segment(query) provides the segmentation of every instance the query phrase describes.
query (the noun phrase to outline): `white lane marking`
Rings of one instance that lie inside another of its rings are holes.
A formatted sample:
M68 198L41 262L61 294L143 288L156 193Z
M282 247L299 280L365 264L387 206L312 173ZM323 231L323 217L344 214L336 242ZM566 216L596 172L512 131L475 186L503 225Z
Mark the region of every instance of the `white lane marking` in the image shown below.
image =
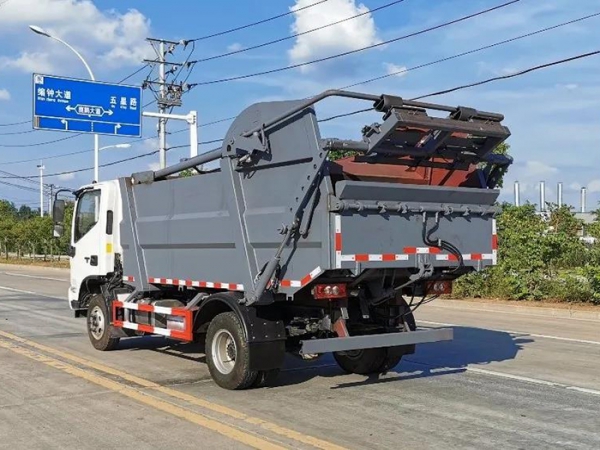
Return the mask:
M588 344L595 345L600 345L600 341L596 341L579 339L562 337L550 335L538 334L531 333L523 331L517 331L498 329L492 328L474 327L476 328L488 330L492 331L503 332L511 334L515 334L540 338L547 339L569 342ZM464 327L469 325L462 324L464 325L436 322L423 320L419 320L420 324L421 323L439 326L454 327Z
M449 367L446 369L463 369L469 372L502 378L539 385L555 388L559 388L597 396L600 396L600 390L591 389L554 382L541 379L516 375L468 366L463 367ZM412 360L404 360L407 362L423 366L434 367L433 365Z
M430 308L448 309L462 312L469 311L485 312L496 313L500 313L512 315L518 315L525 316L542 318L561 319L566 319L575 321L592 322L596 323L600 322L600 318L596 319L590 319L571 317L565 317L557 315L552 315L536 314L524 312L510 311L494 309L479 308L475 308L469 307L464 309L460 309L454 306L448 306L437 304L433 304L429 305L426 305Z
M0 290L25 294L32 295L34 295L46 298L61 300L66 300L66 298L56 297L43 294L31 291L23 290L4 286L0 286Z
M69 281L70 280L55 278L51 277L37 276L22 274L7 272L1 272L2 274L15 277L20 277L37 279L55 281L68 283Z

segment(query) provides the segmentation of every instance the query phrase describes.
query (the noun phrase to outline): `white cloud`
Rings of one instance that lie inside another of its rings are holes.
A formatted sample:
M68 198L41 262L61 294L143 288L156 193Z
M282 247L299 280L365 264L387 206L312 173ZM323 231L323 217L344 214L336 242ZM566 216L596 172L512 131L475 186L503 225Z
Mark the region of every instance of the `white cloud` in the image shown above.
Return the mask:
M72 180L75 178L75 174L73 173L66 173L58 176L59 180L63 181L67 181Z
M148 164L148 169L152 171L156 171L160 169L160 163L156 162L154 163L152 163Z
M30 73L36 72L39 73L49 73L54 71L54 66L51 61L50 54L46 53L36 53L22 52L18 57L14 58L4 57L0 57L0 69L6 68L7 69L16 69L23 72Z
M398 77L402 77L406 75L407 66L402 66L391 63L383 63L387 75L394 75Z
M549 165L539 161L527 161L525 167L525 171L529 177L534 177L545 176L555 174L559 172L558 168Z
M82 51L87 59L91 53L102 67L112 67L139 64L143 58L151 54L152 50L144 40L150 33L150 21L140 12L134 9L121 13L115 10L100 11L91 0L20 0L9 2L3 6L0 16L0 35L13 33L24 29L32 23L42 27L52 34L61 37ZM38 37L36 48L42 49L35 53L22 52L17 58L0 60L0 67L18 69L29 73L33 69L48 72L55 67L59 67L68 50L63 46L46 38Z
M227 49L230 52L234 52L242 50L245 47L241 44L236 42L228 46Z
M594 179L587 184L587 188L588 192L593 193L600 192L600 179Z
M7 101L11 99L11 96L9 91L5 89L0 89L0 101Z
M292 49L288 52L291 62L295 64L330 55L363 47L380 42L372 15L369 13L355 19L311 33L298 36ZM370 11L364 4L357 5L355 0L330 0L313 8L308 8L294 13L295 20L291 27L293 34L303 33L327 24ZM314 3L314 0L296 0L296 3L292 9L296 10ZM305 67L300 69L305 72L310 67Z
M580 183L574 182L568 185L569 189L576 191L579 191L582 187L582 185Z

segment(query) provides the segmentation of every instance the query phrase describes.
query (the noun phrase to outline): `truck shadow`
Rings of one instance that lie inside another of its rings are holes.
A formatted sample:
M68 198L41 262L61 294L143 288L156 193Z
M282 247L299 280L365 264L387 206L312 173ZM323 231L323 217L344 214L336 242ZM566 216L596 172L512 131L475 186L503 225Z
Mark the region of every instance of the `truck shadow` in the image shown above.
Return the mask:
M364 376L362 380L354 381L359 375L352 375L353 381L346 382L345 372L339 368L332 355L327 354L314 361L305 361L293 356L286 356L285 365L280 375L271 387L275 388L305 383L314 378L339 378L341 382L330 389L342 389L380 383L389 383L404 380L443 376L465 372L469 365L483 365L515 359L519 351L527 344L534 341L527 335L512 335L505 332L469 327L454 327L454 341L418 345L416 354L404 356L400 363L386 374L378 376ZM158 337L141 337L120 341L119 350L147 350L195 362L206 363L203 343L184 344Z
M497 362L513 360L524 345L534 341L528 336L511 335L505 332L469 327L454 327L454 341L418 345L416 354L404 356L401 363L384 375L378 376L365 376L363 380L346 382L344 378L340 378L341 383L330 388L334 389L341 389L380 383L389 383L397 381L450 375L464 372L469 365L485 365ZM291 367L286 367L274 386L283 386L303 383L315 377L339 377L345 373L337 365L331 355L325 355L318 361L309 364L295 361ZM361 375L351 375L355 379Z

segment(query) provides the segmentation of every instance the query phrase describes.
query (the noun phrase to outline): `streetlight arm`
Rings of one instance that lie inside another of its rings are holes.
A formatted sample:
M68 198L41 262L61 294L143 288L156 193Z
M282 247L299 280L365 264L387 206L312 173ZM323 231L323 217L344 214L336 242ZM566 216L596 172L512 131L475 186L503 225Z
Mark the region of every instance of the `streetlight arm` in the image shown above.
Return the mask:
M75 53L84 65L86 68L92 81L96 81L95 77L90 67L86 61L80 53L73 47L69 44L63 40L57 37L52 35L47 36L61 43L67 47L74 53Z

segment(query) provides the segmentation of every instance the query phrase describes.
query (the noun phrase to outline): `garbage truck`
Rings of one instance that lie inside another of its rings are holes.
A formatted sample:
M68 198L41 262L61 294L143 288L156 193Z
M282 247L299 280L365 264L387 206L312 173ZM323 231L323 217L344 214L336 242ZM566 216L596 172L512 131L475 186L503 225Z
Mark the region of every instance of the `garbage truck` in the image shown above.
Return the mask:
M76 316L86 316L89 340L100 351L117 350L120 339L154 334L181 341L203 343L210 375L219 386L228 389L243 389L270 384L283 365L286 352L307 360L329 352L346 373L381 374L395 367L404 355L414 353L416 344L452 340L452 328L417 328L413 313L422 304L450 291L454 279L497 263L496 213L497 185L512 160L493 151L511 135L500 114L404 99L397 96L330 90L307 100L254 103L233 121L220 148L155 171L142 171L119 179L85 185L77 191L71 231L69 304ZM369 102L382 119L357 131L355 139L323 138L314 105L333 96ZM55 236L63 233L65 202L57 200L54 207Z

